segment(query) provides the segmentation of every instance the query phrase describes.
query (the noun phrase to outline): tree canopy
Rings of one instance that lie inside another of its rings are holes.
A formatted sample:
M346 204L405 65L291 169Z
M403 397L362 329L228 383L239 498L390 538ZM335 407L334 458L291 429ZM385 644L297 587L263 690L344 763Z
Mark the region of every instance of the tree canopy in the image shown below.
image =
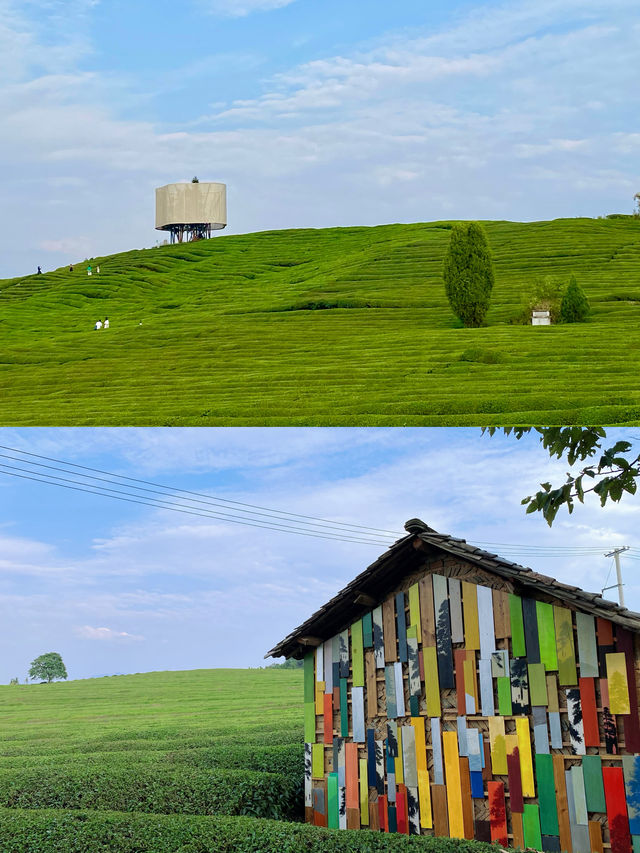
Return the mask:
M560 310L560 317L563 322L568 323L583 322L587 317L590 311L589 303L583 290L572 274L567 288L562 298Z
M551 457L566 458L570 466L589 460L593 460L575 472L568 472L565 483L556 487L547 482L541 484L541 491L522 499L521 503L527 507L526 513L541 512L551 527L559 509L564 505L571 514L576 500L582 504L587 493L595 493L599 498L602 507L610 500L618 503L623 496L635 494L640 473L640 448L629 441L619 440L606 447L607 431L602 427L492 427L482 429L492 435L500 428L506 435L513 434L518 440L530 432L537 433L544 448Z
M488 309L494 281L493 263L487 238L484 229L479 223L454 223L444 263L443 274L447 297L452 309L465 326L474 327L482 325Z
M56 652L50 652L41 655L32 661L29 671L29 678L36 679L50 683L53 679L67 679L68 675L60 654Z

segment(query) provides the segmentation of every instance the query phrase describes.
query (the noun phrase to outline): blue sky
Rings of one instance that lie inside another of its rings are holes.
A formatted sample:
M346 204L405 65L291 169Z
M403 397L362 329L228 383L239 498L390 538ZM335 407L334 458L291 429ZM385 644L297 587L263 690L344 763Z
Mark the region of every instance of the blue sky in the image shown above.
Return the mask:
M640 21L637 0L510 0L506 2L435 2L367 0L367 4L309 0L185 0L178 5L163 0L0 0L0 107L3 119L0 150L2 254L0 276L18 275L106 253L154 244L153 189L165 183L199 177L229 184L229 234L272 228L361 224L457 218L535 220L566 216L632 212L632 195L640 189L639 91L636 60Z
M384 551L384 547L309 538L170 512L20 480L0 473L0 600L4 626L0 643L0 683L25 675L33 657L54 649L62 654L72 678L167 669L262 665L262 655ZM463 537L555 577L593 591L603 587L612 562L602 554L619 545L638 547L640 507L636 498L601 510L593 500L570 516L562 512L551 530L539 515L526 515L519 502L543 480L562 481L567 464L549 461L535 439L489 438L475 429L4 429L0 429L0 444L125 475L280 510L401 532L405 521L418 516L438 530ZM633 559L623 556L628 607L640 610L640 589ZM537 552L513 554L507 545L596 549L588 555L570 551L554 557Z

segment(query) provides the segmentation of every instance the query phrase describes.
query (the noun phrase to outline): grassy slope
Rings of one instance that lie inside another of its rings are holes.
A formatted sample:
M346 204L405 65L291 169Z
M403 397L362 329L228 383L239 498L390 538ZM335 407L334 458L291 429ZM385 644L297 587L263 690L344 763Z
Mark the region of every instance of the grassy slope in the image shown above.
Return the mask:
M0 848L15 853L41 853L118 851L122 853L202 853L234 850L238 853L335 853L419 849L429 853L467 853L490 850L486 845L446 839L424 839L324 830L299 824L258 818L273 814L271 797L278 794L279 779L302 776L302 670L196 670L104 678L46 685L0 686L0 717L3 721L0 745ZM296 810L302 812L302 791L298 784L293 790ZM280 813L284 817L295 817L292 811Z
M97 260L103 272L89 279L81 268L0 282L0 422L6 425L207 425L310 424L357 425L531 423L637 423L640 419L640 304L640 223L635 219L601 220L576 219L524 224L501 222L486 223L496 262L497 280L486 329L458 329L442 292L441 267L450 232L446 223L275 232L221 237L201 243L131 252ZM573 272L584 287L594 309L591 323L543 328L508 324L519 311L521 289L537 275L569 276ZM498 364L461 361L463 351L477 347L498 354ZM328 310L284 310L322 301L346 305ZM94 320L109 315L113 327L107 332L93 333Z
M301 670L222 670L163 672L45 684L0 686L0 712L3 736L0 745L0 772L15 767L77 761L108 765L115 759L132 764L171 754L177 761L195 761L194 750L211 749L221 744L266 745L302 743L301 700Z

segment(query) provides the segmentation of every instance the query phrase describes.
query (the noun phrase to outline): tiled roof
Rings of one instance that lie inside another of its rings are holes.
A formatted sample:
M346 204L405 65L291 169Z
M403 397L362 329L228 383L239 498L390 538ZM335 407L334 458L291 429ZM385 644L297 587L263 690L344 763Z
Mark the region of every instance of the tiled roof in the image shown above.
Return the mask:
M400 539L342 590L267 653L266 657L300 657L308 646L330 638L364 613L381 602L391 590L398 586L404 576L416 570L424 560L424 554L415 548L416 539L446 553L460 557L494 574L512 581L525 593L529 591L550 595L582 611L606 618L631 630L640 632L640 614L605 599L598 593L591 593L539 573L470 544L465 541L447 534L440 534L418 519L410 519L405 525L408 535Z

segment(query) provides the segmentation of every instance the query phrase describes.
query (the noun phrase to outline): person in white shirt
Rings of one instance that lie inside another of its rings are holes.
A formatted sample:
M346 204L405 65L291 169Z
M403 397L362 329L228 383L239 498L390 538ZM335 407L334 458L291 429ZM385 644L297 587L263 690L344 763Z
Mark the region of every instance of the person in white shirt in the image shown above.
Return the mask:
M103 328L106 329L110 328L109 327L109 319L107 318L106 317L103 324Z
M99 320L95 322L94 330L98 330L102 329L102 322Z

